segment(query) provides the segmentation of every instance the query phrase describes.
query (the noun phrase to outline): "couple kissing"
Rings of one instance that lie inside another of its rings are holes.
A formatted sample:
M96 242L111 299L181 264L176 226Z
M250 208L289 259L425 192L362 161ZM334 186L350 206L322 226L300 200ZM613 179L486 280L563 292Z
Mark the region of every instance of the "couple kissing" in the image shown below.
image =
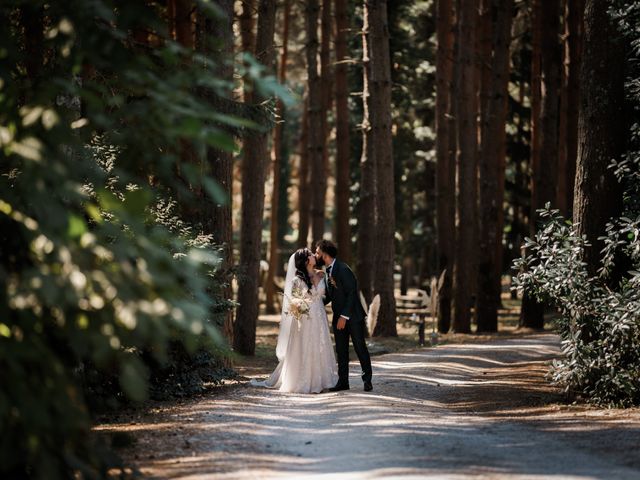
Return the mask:
M293 253L289 259L285 283L279 332L276 353L279 363L269 378L263 381L251 381L251 385L278 389L284 392L307 393L335 392L349 389L349 341L351 341L360 362L365 391L372 391L372 373L370 357L365 340L365 321L366 313L359 299L358 281L350 267L339 259L337 246L329 240L320 240L313 251L307 248L302 248ZM331 304L333 313L332 326L337 356L337 368L328 326L328 319L325 306Z

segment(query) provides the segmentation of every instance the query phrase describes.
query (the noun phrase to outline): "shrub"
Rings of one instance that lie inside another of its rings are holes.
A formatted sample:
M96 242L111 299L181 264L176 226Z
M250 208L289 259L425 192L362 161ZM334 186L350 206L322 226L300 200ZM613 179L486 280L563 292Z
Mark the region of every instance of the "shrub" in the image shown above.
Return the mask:
M147 363L166 364L168 346L178 342L192 352L197 348L226 348L215 326L217 314L229 307L217 292L221 281L214 276L218 263L215 247L176 215L166 216L171 199L179 198L181 207L193 202L192 190L204 189L218 203L220 188L193 165L183 162L177 175L180 149L188 143L196 159L208 148L229 149L234 145L225 128L243 128L251 123L219 112L206 98L223 98L228 86L212 72L218 60L187 50L167 39L162 3L107 0L48 2L33 0L7 0L0 5L0 219L0 473L3 478L79 478L103 476L109 466L89 439L90 417L82 387L88 380L112 377L128 398L141 401L147 394ZM133 32L148 31L156 36L154 46L135 44ZM257 82L258 88L274 89L273 81Z
M570 392L582 394L596 404L629 406L640 403L640 273L632 270L615 291L607 286L605 268L598 277L590 277L581 258L587 240L577 235L575 226L564 220L557 210L548 208L539 212L548 223L537 233L535 240L527 240L526 245L529 255L515 262L515 268L520 269L516 282L517 288L526 289L540 299L556 306L560 314L557 325L562 341L563 359L553 362L552 379ZM609 225L607 240L608 250L603 258L609 267L614 263L611 253L614 249L638 250L640 246L638 235L640 220L639 216L635 221L623 219ZM636 252L633 268L640 268L640 257ZM629 231L634 232L631 236L626 235Z
M584 395L590 402L610 406L627 406L640 404L640 126L636 123L631 126L629 134L629 150L620 161L614 161L611 166L623 187L624 212L620 218L610 219L602 238L604 244L601 267L595 276L589 274L581 257L587 241L578 235L576 228L548 205L539 212L546 225L538 231L535 239L526 241L527 257L514 261L514 268L520 271L516 281L516 288L527 290L556 307L560 314L557 326L562 339L563 358L553 363L551 378L570 392ZM630 107L637 112L640 105L640 64L636 61L640 55L640 31L637 27L640 16L640 4L627 0L618 0L613 3L610 13L631 48L626 63L626 94ZM619 281L620 271L626 272Z

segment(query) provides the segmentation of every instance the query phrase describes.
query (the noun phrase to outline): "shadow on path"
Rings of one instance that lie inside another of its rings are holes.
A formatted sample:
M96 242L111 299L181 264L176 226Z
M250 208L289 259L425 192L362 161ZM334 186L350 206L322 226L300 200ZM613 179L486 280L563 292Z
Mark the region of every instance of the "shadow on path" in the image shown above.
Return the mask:
M356 364L351 364L351 391L316 395L299 395L241 386L221 395L202 398L176 408L166 409L136 425L107 425L100 430L130 430L138 439L136 464L146 473L158 478L377 478L382 477L405 478L640 478L640 464L633 453L640 443L640 414L636 411L622 421L588 410L573 410L553 404L562 398L544 379L548 362L559 354L558 338L550 334L494 341L483 344L442 346L374 358L374 392L362 393Z

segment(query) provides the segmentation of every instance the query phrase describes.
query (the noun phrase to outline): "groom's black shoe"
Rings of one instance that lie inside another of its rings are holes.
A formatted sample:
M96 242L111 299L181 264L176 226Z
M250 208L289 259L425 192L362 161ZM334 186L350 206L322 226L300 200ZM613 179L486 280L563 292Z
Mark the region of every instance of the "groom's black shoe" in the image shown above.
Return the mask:
M372 388L372 383L369 381L365 381L364 384L364 391L367 392L372 391L373 387Z
M335 387L329 388L330 393L331 392L335 392L345 390L349 390L350 388L348 384L343 384L339 383L334 386Z

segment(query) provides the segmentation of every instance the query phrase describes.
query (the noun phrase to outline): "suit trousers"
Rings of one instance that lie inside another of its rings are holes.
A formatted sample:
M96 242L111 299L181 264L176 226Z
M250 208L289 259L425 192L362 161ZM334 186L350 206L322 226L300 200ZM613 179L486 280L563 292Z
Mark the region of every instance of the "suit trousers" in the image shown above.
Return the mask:
M360 363L362 371L362 378L364 382L371 382L372 376L372 370L370 357L365 340L365 325L364 320L359 320L351 319L347 320L344 330L337 330L337 317L332 324L336 347L338 366L339 384L344 385L349 385L349 337L351 340Z

